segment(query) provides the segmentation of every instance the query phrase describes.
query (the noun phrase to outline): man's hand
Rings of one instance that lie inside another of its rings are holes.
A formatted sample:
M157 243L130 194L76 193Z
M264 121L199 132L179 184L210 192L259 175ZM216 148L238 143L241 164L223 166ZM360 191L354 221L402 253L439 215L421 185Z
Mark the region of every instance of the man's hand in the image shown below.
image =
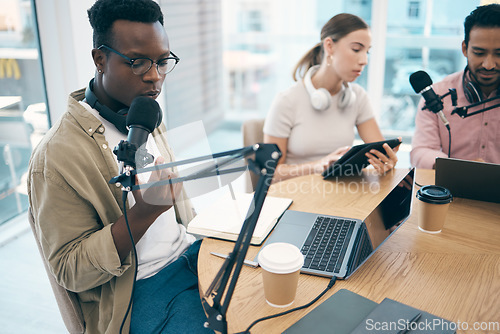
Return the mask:
M156 212L160 214L171 208L175 203L175 199L182 189L182 183L170 183L164 185L152 187L135 191L133 193L136 202L135 206L139 206L140 210L147 210L147 212ZM177 176L173 171L166 169L160 169L152 172L150 177L147 183L152 183L176 178ZM155 166L165 163L163 157L158 157L155 162Z

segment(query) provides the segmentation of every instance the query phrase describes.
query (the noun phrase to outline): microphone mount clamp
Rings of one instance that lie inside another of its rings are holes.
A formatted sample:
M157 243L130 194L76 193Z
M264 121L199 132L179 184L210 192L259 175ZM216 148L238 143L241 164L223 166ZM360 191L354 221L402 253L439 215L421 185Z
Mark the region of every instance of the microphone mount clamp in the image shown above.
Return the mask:
M137 147L138 146L125 140L121 140L118 145L114 148L113 152L116 156L120 164L120 174L110 180L110 184L121 183L123 191L130 191L135 184L135 178L132 172L136 167L141 168L154 161L154 156L147 152L144 145Z
M455 114L459 115L463 119L495 108L500 107L500 103L493 105L468 113L469 108L473 108L500 98L500 95L497 95L497 96L481 101L474 103L471 104L467 106L459 107L454 108L454 109L451 114Z
M452 105L455 106L457 105L457 94L456 89L452 88L450 88L447 93L441 96L437 95L439 99L433 100L431 104L429 106L426 102L422 109L426 109L434 113L438 113L438 112L443 110L443 105L442 100L449 95L450 95L451 101L452 101ZM422 93L421 91L420 94Z

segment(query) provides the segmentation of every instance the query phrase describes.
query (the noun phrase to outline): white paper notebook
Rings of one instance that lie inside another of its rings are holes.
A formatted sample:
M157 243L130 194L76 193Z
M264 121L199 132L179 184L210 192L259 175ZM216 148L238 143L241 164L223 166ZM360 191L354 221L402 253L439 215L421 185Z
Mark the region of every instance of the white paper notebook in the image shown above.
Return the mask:
M234 241L237 239L253 198L253 193L235 193L235 198L234 200L229 192L222 196L212 205L199 212L195 218L189 224L187 230L188 233ZM276 224L279 218L283 213L292 203L292 199L266 196L258 221L251 240L251 245L260 245L264 240Z

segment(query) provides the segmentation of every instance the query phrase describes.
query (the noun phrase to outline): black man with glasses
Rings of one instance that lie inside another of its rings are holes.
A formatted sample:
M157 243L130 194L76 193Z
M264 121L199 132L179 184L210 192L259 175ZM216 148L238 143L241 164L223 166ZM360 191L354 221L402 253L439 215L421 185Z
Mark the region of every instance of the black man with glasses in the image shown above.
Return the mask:
M119 163L112 150L122 140L126 140L128 131L124 124L128 108L136 97L143 96L156 100L160 95L165 77L181 61L170 49L169 40L163 25L163 13L154 0L99 0L87 11L93 31L93 43L92 56L96 71L88 87L69 94L67 110L49 131L33 152L29 167L28 190L30 206L34 217L36 234L51 272L61 286L77 295L84 316L86 333L211 333L203 325L206 320L201 304L198 290L197 259L200 242L186 232L186 225L196 214L181 184L128 193L126 203L129 226L137 248L137 263L131 254L132 245L124 216L121 185L108 183L112 177L119 175ZM165 137L166 127L161 122L149 138L145 147L156 159L155 164L162 164L175 159ZM160 170L138 178L136 182L145 183L176 176L175 171Z
M160 59L157 61L144 57L132 58L134 59L128 57L108 46L103 44L96 49L103 49L108 50L115 53L123 58L129 62L131 68L133 73L137 75L143 75L149 71L153 64L155 64L159 74L163 75L167 74L173 70L175 66L180 60L171 50L170 54L171 56Z

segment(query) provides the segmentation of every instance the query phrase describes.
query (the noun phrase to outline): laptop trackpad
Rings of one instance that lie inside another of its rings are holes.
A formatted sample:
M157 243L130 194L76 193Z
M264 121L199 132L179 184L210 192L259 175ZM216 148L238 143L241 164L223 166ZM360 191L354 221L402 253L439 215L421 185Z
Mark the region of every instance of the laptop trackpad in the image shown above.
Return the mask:
M278 224L273 232L267 239L263 245L262 248L271 243L280 242L284 242L292 244L296 246L300 249L302 246L311 228L310 224L301 225L293 223L288 223L286 224ZM254 259L254 261L258 261L258 254Z
M290 243L296 246L300 249L310 229L310 226L299 225L291 224L286 224L278 227L282 227L278 229L274 232L280 232L278 233L273 233L269 238L264 245L271 243L279 242L283 242Z

